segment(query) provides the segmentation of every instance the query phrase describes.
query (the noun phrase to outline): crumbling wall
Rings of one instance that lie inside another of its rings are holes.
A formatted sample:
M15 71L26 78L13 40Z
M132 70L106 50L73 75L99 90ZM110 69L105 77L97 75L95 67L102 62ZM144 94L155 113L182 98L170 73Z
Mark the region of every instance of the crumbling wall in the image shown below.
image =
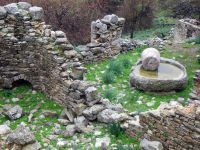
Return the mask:
M174 32L174 42L177 43L182 43L186 40L194 38L200 35L200 22L196 21L198 20L192 19L180 19L182 20L178 20L175 27Z
M31 83L34 89L42 91L48 96L67 107L73 110L75 106L81 103L88 103L85 90L90 87L94 85L82 80L85 69L79 61L80 55L75 51L73 46L69 42L64 32L60 31L53 31L50 25L46 25L43 21L43 9L40 7L32 7L29 3L21 2L19 3L14 3L0 7L0 88L11 88L13 82L22 79ZM99 99L97 94L92 97L92 101ZM93 92L97 89L94 87Z
M200 146L200 105L198 104L191 104L188 106L184 107L179 104L173 102L170 104L163 104L156 110L151 111L143 113L140 116L140 124L144 127L145 133L145 137L151 140L161 141L166 150L167 149L186 150L198 150Z
M137 45L137 42L130 40L121 39L122 31L124 26L125 20L124 18L120 18L113 14L111 15L107 15L103 18L92 22L91 25L91 43L90 43L86 45L80 46L77 48L80 53L82 57L82 62L85 63L90 63L99 61L103 60L107 58L112 58L112 57L117 55L122 52L125 52L129 50L133 50Z
M46 25L43 19L44 10L40 7L32 7L29 3L23 2L19 2L0 7L0 88L12 88L12 83L18 80L25 80L31 83L34 89L44 92L44 94L61 104L65 107L65 113L69 122L74 123L74 119L78 116L84 116L89 120L96 120L98 117L98 121L107 123L113 121L122 121L128 118L128 115L124 113L122 106L116 106L103 99L98 92L95 84L83 80L83 75L86 70L81 64L87 62L81 53L77 52L68 40L64 32L60 31L53 31L50 25ZM95 53L93 59L95 59L100 56ZM100 55L104 58L103 56L106 52L103 51Z

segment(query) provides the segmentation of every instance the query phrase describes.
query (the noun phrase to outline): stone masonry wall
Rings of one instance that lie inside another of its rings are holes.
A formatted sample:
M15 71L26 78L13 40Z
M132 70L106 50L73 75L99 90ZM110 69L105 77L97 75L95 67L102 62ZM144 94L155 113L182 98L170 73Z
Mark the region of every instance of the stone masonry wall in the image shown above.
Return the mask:
M178 20L175 27L174 32L174 42L176 43L180 43L184 42L184 41L189 39L194 38L200 35L200 22L194 19L180 19L182 20Z
M67 39L65 33L61 31L53 31L50 25L46 25L43 21L43 9L35 6L33 8L29 3L21 2L19 3L14 3L0 7L0 88L11 88L13 82L22 79L31 83L34 89L42 91L48 96L60 103L73 110L77 104L84 103L88 103L85 92L89 87L93 87L93 84L87 82L82 80L85 69L79 61L80 56L74 49ZM99 95L94 95L90 101L97 101ZM93 88L92 92L96 92L96 88Z
M137 46L137 42L132 40L129 40L121 39L122 31L124 26L125 20L124 18L120 18L113 14L111 15L107 15L103 18L92 22L91 25L91 43L88 44L83 46L79 46L78 49L82 57L82 62L85 63L90 63L95 62L106 59L107 58L112 58L112 57L117 55L122 52L129 51L127 50L132 50Z
M179 104L174 104L170 103L172 104L163 104L156 110L151 111L143 113L140 116L140 123L144 128L145 131L146 129L146 138L152 140L161 141L166 150L167 149L174 150L198 150L200 146L200 105L198 104L190 104L189 106L185 107L184 107Z

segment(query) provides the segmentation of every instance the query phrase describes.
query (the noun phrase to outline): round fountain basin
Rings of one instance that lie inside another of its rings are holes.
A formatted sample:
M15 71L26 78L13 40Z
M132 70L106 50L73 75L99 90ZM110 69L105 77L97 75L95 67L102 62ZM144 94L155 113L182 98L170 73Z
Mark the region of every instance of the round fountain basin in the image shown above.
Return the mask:
M130 75L130 82L131 86L135 87L141 90L147 91L158 92L166 92L176 90L180 90L185 88L187 83L187 75L185 67L178 62L171 59L161 58L161 62L158 68L158 70L154 71L149 71L145 70L142 66L142 62L140 59L137 64L133 66L132 71Z

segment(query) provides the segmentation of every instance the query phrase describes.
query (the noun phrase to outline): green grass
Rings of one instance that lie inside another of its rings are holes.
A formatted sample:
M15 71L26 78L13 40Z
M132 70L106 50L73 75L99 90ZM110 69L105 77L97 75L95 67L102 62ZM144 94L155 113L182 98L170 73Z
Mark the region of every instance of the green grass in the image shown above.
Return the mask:
M188 98L188 96L191 91L193 87L193 79L194 73L199 67L198 59L193 55L191 55L191 50L178 51L172 50L169 48L161 52L161 56L164 57L174 59L185 65L188 75L188 84L185 90L165 94L157 93L150 93L137 90L133 89L129 86L129 75L131 71L131 66L135 64L140 57L141 51L145 48L137 48L137 49L129 52L125 54L121 54L111 60L107 60L94 64L89 64L85 66L88 68L88 72L86 75L86 79L89 80L98 82L99 86L98 88L102 95L110 100L115 103L121 103L124 107L130 111L145 111L151 109L155 109L159 106L161 102L168 102L179 97L183 97L186 101ZM109 67L112 63L117 61L122 63L124 59L129 60L131 65L127 67L123 67L121 75L113 75L114 81L110 84L106 84L101 80L104 73Z
M36 127L40 129L37 131L35 135L38 141L42 143L42 137L46 137L48 135L52 132L53 125L51 126L47 126L46 123L48 122L52 122L52 124L57 122L57 119L55 118L46 118L34 120L32 123L28 123L28 113L35 108L38 103L42 101L43 101L41 106L39 110L35 113L33 118L39 118L40 114L41 114L42 110L51 110L56 112L59 114L61 113L62 109L63 108L56 103L51 100L47 99L42 93L38 92L37 91L34 95L32 92L31 87L24 85L22 86L21 86L11 90L0 90L0 107L1 107L5 104L7 104L20 105L23 109L25 111L25 115L22 117L16 120L10 121L10 126L14 131L19 124L23 122L29 126L30 125L36 126ZM2 124L6 121L9 119L3 116L0 116L0 124ZM20 101L16 102L12 102L11 99L16 97L20 97Z
M42 101L42 104L39 110L34 115L34 120L32 123L28 123L28 114L25 115L19 119L18 119L14 121L10 121L10 127L14 130L20 123L24 122L27 126L31 126L37 128L35 129L31 129L35 134L36 139L43 145L45 143L43 139L46 139L48 136L53 134L53 131L54 123L58 123L58 119L56 118L42 118L38 117L41 115L42 110L49 110L54 111L60 114L63 109L63 108L53 101L45 97L43 93L37 92L33 95L31 87L26 85L24 85L15 88L11 90L4 90L0 89L0 110L3 105L7 104L20 105L26 113L27 113L34 109L37 104ZM137 147L139 142L134 138L128 136L124 133L120 133L120 134L117 138L111 134L109 130L105 124L100 124L94 123L94 128L99 128L102 133L100 136L95 136L94 133L76 134L74 135L79 139L84 138L88 138L92 140L91 142L77 142L73 147L80 150L85 150L87 146L87 145L91 144L95 145L95 138L102 137L106 135L108 135L111 139L111 144L121 145L122 144L131 145L134 143L138 143L136 144L135 144L137 149L139 148ZM69 148L68 146L62 147L64 148L59 148L57 145L57 141L55 140L51 140L50 143L53 147L60 150L64 150ZM9 119L2 115L2 117L0 114L0 124L2 124ZM73 137L65 138L61 135L59 135L58 138L62 138L68 141L73 141ZM20 97L20 101L18 102L12 102L11 99L16 97ZM66 127L62 126L60 127L63 129ZM94 146L92 149L97 150Z

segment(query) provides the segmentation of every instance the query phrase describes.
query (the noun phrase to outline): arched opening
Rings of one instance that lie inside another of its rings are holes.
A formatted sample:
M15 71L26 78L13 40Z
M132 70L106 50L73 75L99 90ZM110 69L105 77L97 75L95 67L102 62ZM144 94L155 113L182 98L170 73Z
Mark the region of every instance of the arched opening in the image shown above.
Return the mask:
M21 79L14 81L12 84L12 88L23 86L27 86L31 88L32 88L32 84L28 81L23 79Z

